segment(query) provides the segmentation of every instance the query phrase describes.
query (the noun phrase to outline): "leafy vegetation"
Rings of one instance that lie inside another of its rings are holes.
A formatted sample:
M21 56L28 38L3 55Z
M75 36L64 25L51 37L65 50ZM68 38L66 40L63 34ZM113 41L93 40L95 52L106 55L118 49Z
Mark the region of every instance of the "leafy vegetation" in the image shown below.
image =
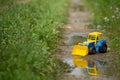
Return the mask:
M115 61L112 62L115 62L116 66L115 70L116 68L115 75L117 72L117 75L120 75L120 21L119 23L120 19L120 5L119 0L94 0L88 1L90 0L85 0L85 2L89 8L92 13L93 21L92 27L99 29L101 29L106 35L107 37L108 35L111 50L115 57Z
M3 8L0 6L0 55L0 80L58 80L58 76L60 76L60 74L66 66L65 64L64 64L59 60L51 56L58 41L58 36L59 30L65 21L65 17L67 12L67 5L68 1L66 0L32 0L27 3L23 4L17 4L9 0L11 2L10 3L6 0L4 1L0 1L7 5L7 7Z

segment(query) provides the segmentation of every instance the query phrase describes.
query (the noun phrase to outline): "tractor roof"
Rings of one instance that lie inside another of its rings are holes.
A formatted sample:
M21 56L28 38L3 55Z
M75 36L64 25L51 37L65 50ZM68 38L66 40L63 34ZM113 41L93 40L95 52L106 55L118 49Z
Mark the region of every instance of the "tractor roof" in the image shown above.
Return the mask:
M103 33L99 32L93 32L89 33L89 35L101 35Z

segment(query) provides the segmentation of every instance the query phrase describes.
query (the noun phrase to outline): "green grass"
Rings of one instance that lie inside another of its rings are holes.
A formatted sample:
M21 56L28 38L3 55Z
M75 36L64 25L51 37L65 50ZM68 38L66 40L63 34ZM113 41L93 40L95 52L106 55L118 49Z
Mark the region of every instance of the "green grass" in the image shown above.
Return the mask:
M111 51L114 55L115 59L113 62L115 63L116 67L115 69L117 70L113 72L115 76L116 75L120 75L120 21L119 23L120 19L120 5L119 0L94 0L88 1L90 0L85 0L86 5L90 8L89 9L93 15L92 18L93 22L91 26L94 28L99 29L105 33L108 38L109 46L110 44Z
M63 72L66 67L66 65L59 60L53 57L52 56L56 47L58 40L59 29L60 29L65 21L66 16L67 12L68 1L66 0L31 0L30 2L23 4L17 4L11 0L10 1L10 3L6 1L8 0L3 1L4 4L1 6L0 15L0 80L58 80L58 78L62 72ZM3 8L1 8L7 5L5 4L9 4L7 7ZM12 5L10 4L12 1Z

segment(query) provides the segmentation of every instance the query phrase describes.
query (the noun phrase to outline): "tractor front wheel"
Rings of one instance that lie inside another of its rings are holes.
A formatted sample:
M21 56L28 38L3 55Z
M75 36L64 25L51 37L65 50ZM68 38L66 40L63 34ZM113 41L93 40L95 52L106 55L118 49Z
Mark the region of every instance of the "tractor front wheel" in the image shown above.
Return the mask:
M96 49L94 47L90 47L89 50L89 54L96 54Z

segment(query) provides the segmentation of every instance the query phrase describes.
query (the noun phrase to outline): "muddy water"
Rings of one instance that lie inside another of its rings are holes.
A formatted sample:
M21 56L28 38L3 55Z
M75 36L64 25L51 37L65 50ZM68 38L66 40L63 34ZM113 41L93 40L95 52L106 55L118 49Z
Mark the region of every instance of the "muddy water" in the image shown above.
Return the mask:
M66 58L62 60L64 61L63 62L67 63L71 68L71 72L67 74L71 75L80 76L84 76L88 73L86 73L86 69L85 68L81 68L76 66L75 65L72 58Z
M69 39L65 41L65 44L71 46L77 44L86 40L87 36L87 34L82 32L81 33L79 32L75 32L71 33L67 36L70 36L67 38Z

